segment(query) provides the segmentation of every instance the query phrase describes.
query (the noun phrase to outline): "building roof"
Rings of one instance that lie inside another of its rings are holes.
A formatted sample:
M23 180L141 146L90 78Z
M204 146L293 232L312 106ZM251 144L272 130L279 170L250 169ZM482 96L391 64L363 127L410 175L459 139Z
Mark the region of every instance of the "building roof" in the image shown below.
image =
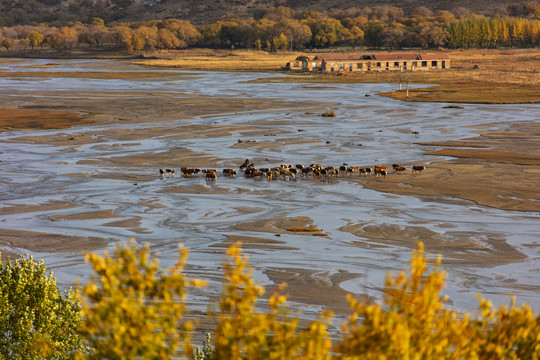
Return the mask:
M412 60L446 60L450 59L448 55L444 53L434 54L408 53L383 53L381 54L324 54L316 55L312 61L317 61L315 62L323 61L327 62L332 61L347 61L366 60L389 61Z
M362 59L363 54L331 54L329 55L319 55L315 56L314 60L337 61L342 60L358 60Z
M398 60L417 60L422 55L418 54L414 54L397 53L393 54L374 54L374 59L377 60L385 61Z
M420 59L425 60L445 60L449 59L449 58L448 54L442 53L440 54L422 54L420 55Z
M439 54L431 54L409 53L389 53L385 54L325 54L317 55L312 59L315 61L323 61L356 60L368 60L370 59L383 61L402 60L446 60L451 58L448 55L443 53Z

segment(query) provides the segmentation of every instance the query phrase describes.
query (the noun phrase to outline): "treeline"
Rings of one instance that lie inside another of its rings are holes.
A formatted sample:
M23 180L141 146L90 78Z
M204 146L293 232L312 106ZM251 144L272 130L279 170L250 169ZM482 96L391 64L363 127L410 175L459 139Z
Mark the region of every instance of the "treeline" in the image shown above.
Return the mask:
M448 42L448 46L455 48L475 48L479 47L483 48L504 47L527 47L540 45L540 21L536 20L528 20L516 18L470 18L448 23L447 30L449 34Z
M209 25L195 27L189 21L174 19L127 23L112 23L106 24L101 18L91 18L86 25L79 22L69 26L59 27L45 25L4 27L0 33L0 43L5 49L49 46L66 52L82 43L92 47L113 45L129 52L134 52L161 49L183 49L193 47L262 49L267 51L298 50L339 46L365 46L373 49L428 48L450 47L458 48L481 47L485 48L504 47L540 47L540 6L531 5L530 18L521 18L505 16L489 17L473 14L455 14L448 11L433 11L421 6L410 16L405 16L401 9L389 6L377 6L373 8L337 10L326 13L311 11L297 11L284 7L271 8L259 19L240 19L236 18L221 20Z

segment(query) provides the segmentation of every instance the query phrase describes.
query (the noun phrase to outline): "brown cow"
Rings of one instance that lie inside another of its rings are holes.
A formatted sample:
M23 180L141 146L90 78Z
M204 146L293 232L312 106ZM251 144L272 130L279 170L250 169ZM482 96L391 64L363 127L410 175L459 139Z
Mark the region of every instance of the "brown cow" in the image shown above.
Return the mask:
M378 178L379 176L384 178L387 174L387 170L384 170L380 168L375 168L375 174Z
M235 177L237 175L237 171L233 169L227 168L225 169L223 169L223 175L226 176L231 177Z
M196 168L192 168L182 167L181 170L181 175L185 177L191 177L194 175L195 175L201 171L200 169Z
M215 171L206 171L206 180L209 181L215 181L217 180L217 176Z
M412 171L415 172L420 172L424 170L425 168L425 166L416 166L416 165L412 167Z

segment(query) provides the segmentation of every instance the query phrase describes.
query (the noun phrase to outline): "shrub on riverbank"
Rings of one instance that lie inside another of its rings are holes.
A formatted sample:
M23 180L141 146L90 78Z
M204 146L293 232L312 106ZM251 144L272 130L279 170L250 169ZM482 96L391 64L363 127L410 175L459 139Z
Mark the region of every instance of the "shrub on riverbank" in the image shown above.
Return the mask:
M358 302L349 297L352 313L342 328L343 336L332 344L327 331L331 318L331 313L322 313L320 319L302 325L286 304L283 285L269 298L267 311L260 310L260 298L264 291L253 279L247 256L243 255L239 244L231 246L227 252L229 259L225 262L223 290L219 300L219 311L209 315L216 324L213 345L209 341L203 349L193 354L193 345L189 335L193 328L193 322L186 320L187 310L185 306L187 288L205 285L201 280L189 279L182 273L187 257L187 250L181 248L177 264L166 271L160 270L157 259L151 256L148 246L138 249L133 242L116 248L112 255L88 255L94 273L81 291L83 321L80 332L92 349L89 353L79 352L79 358L195 358L199 360L222 359L371 359L389 358L410 359L538 359L540 352L540 316L526 305L517 308L512 300L510 306L494 309L489 301L480 298L478 314L470 314L448 309L445 305L447 299L441 296L445 275L439 259L429 265L421 243L412 256L410 274L387 275L381 302L369 303ZM35 349L50 349L43 341L27 338L28 346ZM5 327L2 336L17 330L18 323L9 323L13 328ZM12 289L3 287L1 307Z

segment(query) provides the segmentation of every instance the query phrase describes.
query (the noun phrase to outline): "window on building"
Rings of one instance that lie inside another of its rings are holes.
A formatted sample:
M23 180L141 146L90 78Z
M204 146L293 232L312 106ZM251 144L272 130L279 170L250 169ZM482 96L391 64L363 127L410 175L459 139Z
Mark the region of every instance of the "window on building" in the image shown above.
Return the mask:
M432 61L431 64L432 67L437 67L437 61Z
M340 69L344 69L345 67L345 63L339 63L339 67Z
M316 62L312 62L312 68L316 68L317 67L317 63Z
M334 71L335 67L334 69L334 63L332 63L330 64L331 70L332 71Z
M363 69L363 63L358 63L357 66L357 68L362 69Z
M377 67L380 68L381 66L381 62L377 62Z
M413 67L417 67L418 65L417 61L413 61L412 64Z
M399 62L394 62L394 67L399 67Z
M423 66L421 67L427 67L427 61L422 61L421 65Z

